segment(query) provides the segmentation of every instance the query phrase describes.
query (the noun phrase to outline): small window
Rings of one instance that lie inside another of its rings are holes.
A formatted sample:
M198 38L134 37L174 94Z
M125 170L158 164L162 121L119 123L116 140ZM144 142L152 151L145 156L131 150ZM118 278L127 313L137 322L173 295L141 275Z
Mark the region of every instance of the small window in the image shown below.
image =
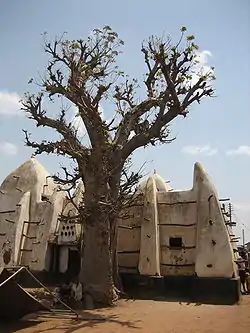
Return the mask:
M182 237L170 237L169 240L169 244L170 248L174 248L179 249L177 248L182 248L183 243L182 242Z
M41 197L41 201L47 201L48 203L49 199L48 196L42 194Z

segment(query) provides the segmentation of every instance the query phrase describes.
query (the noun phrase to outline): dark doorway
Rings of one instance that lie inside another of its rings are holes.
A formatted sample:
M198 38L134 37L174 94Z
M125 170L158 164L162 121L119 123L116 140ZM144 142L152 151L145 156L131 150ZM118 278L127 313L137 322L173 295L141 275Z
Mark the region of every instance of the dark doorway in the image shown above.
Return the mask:
M79 275L80 271L81 264L81 260L80 253L78 249L69 249L68 267L66 274L71 277L75 277Z

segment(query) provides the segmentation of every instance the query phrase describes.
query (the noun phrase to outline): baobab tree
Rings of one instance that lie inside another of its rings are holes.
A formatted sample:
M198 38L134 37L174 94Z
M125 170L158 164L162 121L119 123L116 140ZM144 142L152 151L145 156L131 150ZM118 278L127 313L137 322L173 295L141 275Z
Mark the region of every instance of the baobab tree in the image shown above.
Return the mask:
M34 148L36 154L46 153L67 156L77 165L72 173L65 169L66 178L55 177L64 184L74 184L76 180L82 179L85 189L82 203L78 209L84 229L82 252L82 266L80 275L85 294L90 294L94 300L110 305L116 297L114 273L117 269L116 254L117 226L117 217L125 202L129 191L139 178L133 173L126 177L122 177L127 162L138 148L161 143L170 143L173 139L170 135L169 125L176 117L186 117L192 105L196 102L200 103L204 97L211 97L214 91L210 83L215 79L212 69L205 71L197 68L197 47L194 36L187 36L185 27L181 27L180 40L173 44L170 37L160 38L153 36L143 43L141 50L145 67L145 76L141 83L136 79L131 79L117 67L117 59L123 42L108 25L101 29L95 29L88 38L70 41L63 37L50 42L45 38L45 52L50 56L45 76L40 83L40 94L26 94L22 104L29 118L35 121L36 126L51 128L59 135L59 139L54 141L45 140L38 142L31 140L30 134L25 131L26 145ZM84 124L88 140L81 139L74 122L69 122L67 115L68 111L65 107L61 107L58 115L50 116L48 112L49 102L54 103L57 98L67 101L77 109L77 115ZM100 107L106 100L113 106L113 118L109 122L101 116Z

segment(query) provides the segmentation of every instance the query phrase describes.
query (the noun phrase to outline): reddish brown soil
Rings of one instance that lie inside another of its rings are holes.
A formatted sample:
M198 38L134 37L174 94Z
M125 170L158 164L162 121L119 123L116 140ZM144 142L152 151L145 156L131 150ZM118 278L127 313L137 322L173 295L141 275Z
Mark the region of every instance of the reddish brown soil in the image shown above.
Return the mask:
M157 333L222 333L230 332L237 333L245 333L250 332L250 296L244 296L240 305L228 306L191 304L174 302L144 300L128 301L120 301L117 307L109 309L102 309L83 313L84 318L92 318L92 320L82 320L76 321L72 315L61 314L56 317L44 315L39 317L33 316L26 320L21 321L16 328L9 329L0 327L0 333L12 333L16 332L21 333L83 333L87 332L98 333L113 333L134 332Z

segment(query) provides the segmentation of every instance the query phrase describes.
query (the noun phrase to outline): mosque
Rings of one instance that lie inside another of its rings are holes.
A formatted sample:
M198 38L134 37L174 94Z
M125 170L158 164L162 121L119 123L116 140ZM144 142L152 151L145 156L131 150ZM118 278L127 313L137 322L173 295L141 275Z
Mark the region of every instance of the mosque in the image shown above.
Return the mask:
M206 298L216 294L228 299L231 303L237 302L239 298L239 285L237 269L235 262L237 258L236 241L231 224L218 196L216 189L201 164L196 163L194 167L193 187L189 190L175 191L158 174L154 173L138 186L135 204L129 210L129 218L118 220L118 256L119 270L122 275L159 277L163 278L168 288L177 281L187 281L196 293L207 293ZM82 227L74 217L76 213L76 206L80 203L84 190L83 183L79 184L75 193L74 206L65 193L61 191L50 175L36 158L32 157L7 176L0 187L0 267L10 267L25 266L34 272L41 272L67 274L77 274L80 263L79 245L82 231ZM63 214L72 217L66 220L60 219Z

